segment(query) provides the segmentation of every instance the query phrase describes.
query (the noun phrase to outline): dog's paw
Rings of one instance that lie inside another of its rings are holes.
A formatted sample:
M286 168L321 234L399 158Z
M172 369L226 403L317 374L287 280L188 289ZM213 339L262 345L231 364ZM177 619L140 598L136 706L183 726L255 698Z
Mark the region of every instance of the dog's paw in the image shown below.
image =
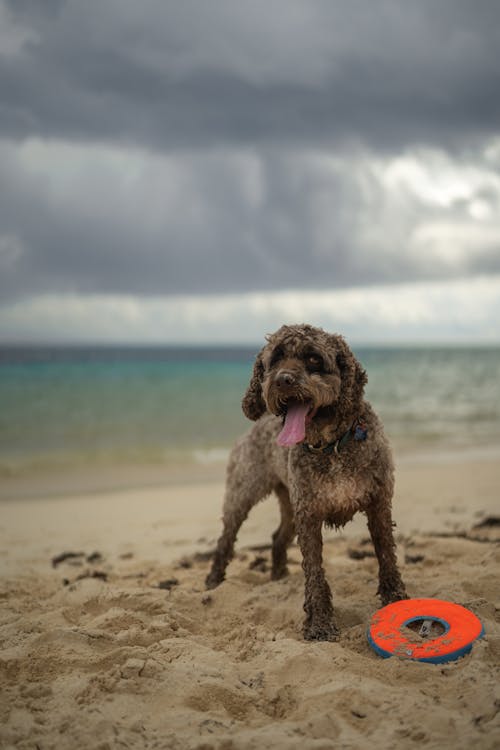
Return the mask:
M214 589L220 585L224 581L224 576L220 576L217 572L211 571L207 576L205 580L205 588L208 590Z
M288 576L289 575L289 571L286 565L285 567L274 568L272 569L271 574L271 580L274 581L280 580Z
M396 602L402 600L408 599L409 597L404 586L393 589L380 592L380 596L382 605L385 606L391 603Z
M304 639L310 641L327 641L334 642L339 639L340 633L336 626L333 623L329 624L316 624L312 623L304 626Z

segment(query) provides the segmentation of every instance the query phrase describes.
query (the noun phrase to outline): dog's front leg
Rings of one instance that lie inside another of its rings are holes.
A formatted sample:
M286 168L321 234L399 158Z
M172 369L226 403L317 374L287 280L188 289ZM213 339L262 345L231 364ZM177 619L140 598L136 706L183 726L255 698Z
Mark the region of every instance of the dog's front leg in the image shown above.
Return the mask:
M322 560L322 519L303 510L300 507L296 509L295 520L299 544L303 559L302 565L305 576L305 593L304 610L306 614L303 631L305 640L335 641L338 637L339 633L334 621L331 590L326 580Z
M379 564L379 586L378 593L384 606L392 602L408 598L397 564L396 551L396 545L394 539L390 496L372 501L366 512L369 530Z

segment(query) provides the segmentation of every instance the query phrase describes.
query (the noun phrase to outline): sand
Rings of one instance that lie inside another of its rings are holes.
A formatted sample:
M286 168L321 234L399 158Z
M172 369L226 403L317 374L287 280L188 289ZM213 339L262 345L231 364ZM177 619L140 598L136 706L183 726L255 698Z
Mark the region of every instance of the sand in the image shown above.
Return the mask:
M242 530L226 582L214 592L204 592L203 581L208 569L207 555L219 531L223 476L219 469L207 477L190 474L174 484L94 492L55 492L41 483L4 485L0 507L1 566L0 747L49 749L164 748L198 750L378 748L496 748L500 746L499 688L500 634L499 550L498 503L500 479L500 450L490 452L398 457L395 506L400 564L411 596L444 598L466 606L481 618L487 633L462 660L442 665L426 664L398 658L380 659L367 644L366 626L379 605L375 592L377 571L361 516L341 533L325 533L325 564L332 587L341 637L337 643L306 643L301 638L303 578L298 547L291 547L290 577L277 583L269 581L269 550L252 548L268 541L278 519L273 499L256 508ZM74 555L53 564L52 559L70 551Z

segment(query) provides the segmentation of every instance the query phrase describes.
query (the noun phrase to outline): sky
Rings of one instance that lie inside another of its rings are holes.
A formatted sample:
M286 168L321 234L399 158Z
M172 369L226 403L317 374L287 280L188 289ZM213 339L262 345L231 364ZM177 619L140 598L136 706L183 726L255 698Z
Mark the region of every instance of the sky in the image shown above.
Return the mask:
M378 0L141 0L0 0L0 341L11 343L255 343L284 323L307 322L340 332L355 343L500 342L500 5L497 0Z

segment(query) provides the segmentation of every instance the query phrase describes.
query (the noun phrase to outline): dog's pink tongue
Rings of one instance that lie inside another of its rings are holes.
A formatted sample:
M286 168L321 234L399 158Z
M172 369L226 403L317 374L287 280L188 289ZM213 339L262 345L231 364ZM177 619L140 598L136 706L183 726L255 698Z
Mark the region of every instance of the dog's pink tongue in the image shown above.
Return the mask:
M277 439L277 443L281 446L290 447L304 440L306 431L305 421L308 412L310 408L310 404L299 402L291 402L288 406L284 425Z

